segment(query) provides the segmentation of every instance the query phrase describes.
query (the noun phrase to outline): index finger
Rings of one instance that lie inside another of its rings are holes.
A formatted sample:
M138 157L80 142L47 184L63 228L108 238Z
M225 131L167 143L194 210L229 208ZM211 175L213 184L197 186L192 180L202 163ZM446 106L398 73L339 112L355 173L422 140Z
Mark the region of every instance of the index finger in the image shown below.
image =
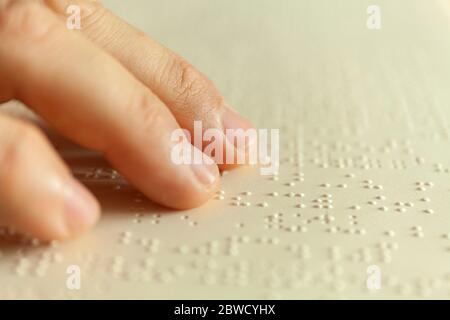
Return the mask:
M247 134L246 130L253 129L252 124L232 109L212 82L207 77L178 55L116 16L101 5L98 1L86 0L44 0L47 4L60 14L63 18L67 19L66 10L69 4L77 4L81 11L81 30L87 37L113 55L162 100L174 115L180 126L189 130L191 134L195 135L195 121L201 121L203 132L209 129L217 129L224 151L222 159L217 153L213 156L223 169L234 167L237 163L236 153L246 154L255 142L255 136ZM236 135L236 139L230 135L225 136L226 130L230 130Z

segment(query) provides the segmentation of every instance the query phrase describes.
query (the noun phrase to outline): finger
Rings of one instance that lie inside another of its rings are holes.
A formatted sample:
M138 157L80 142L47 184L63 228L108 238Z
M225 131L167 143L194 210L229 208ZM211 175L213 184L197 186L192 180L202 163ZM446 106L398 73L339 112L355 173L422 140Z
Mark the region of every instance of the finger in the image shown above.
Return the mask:
M47 8L35 2L23 1L14 1L9 8L0 12L0 74L8 79L14 89L15 97L23 101L65 135L82 145L102 152L118 170L149 197L155 201L171 207L182 208L197 206L205 201L211 196L218 184L218 171L216 165L186 164L179 165L171 160L171 152L177 143L171 140L171 133L180 128L170 112L156 96L113 58L88 40L74 32L67 30L64 24Z
M224 99L211 81L186 61L180 57L115 16L96 1L84 0L69 1L53 0L45 0L47 4L66 18L65 12L68 5L76 3L81 9L81 30L87 37L107 50L132 72L141 81L155 92L170 109L181 126L194 134L194 121L201 121L203 130L214 128L220 129L221 134L228 129L234 130L239 129L247 130L253 128L249 121L242 117L225 103ZM248 153L256 138L243 130L234 132L238 137L228 136L228 141L224 135L220 137L226 148L222 159L214 159L220 163L226 163L226 154ZM236 156L231 156L232 161L236 162ZM230 168L230 164L221 168ZM243 139L244 143L238 143Z
M95 198L74 178L41 132L30 124L15 119L0 115L0 220L2 224L12 226L18 230L45 240L70 238L84 232L96 222L99 216L99 206Z

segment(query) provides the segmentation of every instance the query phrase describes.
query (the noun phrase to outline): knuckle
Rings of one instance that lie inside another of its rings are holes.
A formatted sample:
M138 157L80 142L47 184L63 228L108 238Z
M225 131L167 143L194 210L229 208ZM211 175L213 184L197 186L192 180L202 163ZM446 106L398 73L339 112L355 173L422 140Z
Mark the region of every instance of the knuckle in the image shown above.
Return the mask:
M174 92L174 103L182 107L186 107L193 99L197 101L208 94L209 89L211 85L208 79L198 72L191 64L180 58L175 58L171 63L171 65L168 69L168 85Z
M82 23L82 27L85 33L89 36L95 36L98 32L95 31L99 28L103 28L109 24L104 23L104 18L108 16L109 11L104 7L100 1L94 0L80 0L76 1L76 5L78 5L80 9L80 18Z
M7 1L4 5L0 6L0 30L13 37L20 35L31 36L41 38L47 35L53 27L53 19L49 19L48 15L44 8L40 3L32 1L26 1L15 0L11 1Z
M161 83L165 84L171 92L171 97L168 103L174 112L186 113L187 109L191 113L197 114L199 116L205 118L209 115L214 115L220 113L224 105L224 99L211 81L182 58L177 56L169 58L163 73L165 78Z
M87 17L91 17L95 16L99 14L103 14L106 10L101 1L89 0L80 0L79 3L82 12L82 16Z
M73 0L69 1L53 0L43 0L47 6L64 18L76 16L79 18L80 26L86 36L92 40L96 40L97 37L109 37L109 31L107 29L109 25L108 21L105 21L105 18L112 17L110 13L102 4L100 0Z

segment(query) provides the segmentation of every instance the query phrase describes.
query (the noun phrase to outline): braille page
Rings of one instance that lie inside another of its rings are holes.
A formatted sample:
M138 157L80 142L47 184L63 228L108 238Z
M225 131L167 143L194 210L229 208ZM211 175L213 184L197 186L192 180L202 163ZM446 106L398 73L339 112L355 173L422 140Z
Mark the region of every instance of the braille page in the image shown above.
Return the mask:
M377 0L380 21L373 21L372 1L358 0L334 1L267 0L113 1L104 0L105 5L134 25L183 56L214 81L228 101L260 128L280 129L280 168L276 175L262 176L258 167L243 168L223 173L220 191L202 207L186 211L173 211L152 204L94 153L79 150L63 142L57 142L57 146L77 177L91 189L102 203L103 215L98 225L84 237L65 243L43 244L2 229L0 243L0 298L143 298L147 299L200 298L266 299L337 298L379 299L384 298L450 298L450 4L446 1ZM80 287L70 287L74 270L79 273Z

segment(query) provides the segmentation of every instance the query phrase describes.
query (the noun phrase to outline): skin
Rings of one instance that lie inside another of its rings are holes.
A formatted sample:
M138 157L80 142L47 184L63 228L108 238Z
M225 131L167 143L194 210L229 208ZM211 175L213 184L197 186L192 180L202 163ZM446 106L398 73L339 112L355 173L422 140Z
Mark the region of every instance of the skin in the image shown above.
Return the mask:
M62 135L87 148L100 151L117 170L153 201L175 209L185 209L199 206L210 198L219 185L219 169L228 169L231 165L204 164L178 165L171 162L170 153L175 142L171 141L170 136L175 129L184 128L193 133L194 120L202 121L203 129L252 128L251 124L230 108L211 81L180 57L115 16L96 1L84 0L44 0L38 1L16 0L0 0L0 103L15 99L21 101L44 119ZM43 133L32 124L0 113L0 223L45 240L73 238L91 228L98 220L101 210L98 202L92 194L72 176L67 166L60 158ZM80 5L82 29L78 31L66 29L66 11L68 4ZM223 136L221 142L226 150L238 149ZM202 151L190 145L195 153Z

